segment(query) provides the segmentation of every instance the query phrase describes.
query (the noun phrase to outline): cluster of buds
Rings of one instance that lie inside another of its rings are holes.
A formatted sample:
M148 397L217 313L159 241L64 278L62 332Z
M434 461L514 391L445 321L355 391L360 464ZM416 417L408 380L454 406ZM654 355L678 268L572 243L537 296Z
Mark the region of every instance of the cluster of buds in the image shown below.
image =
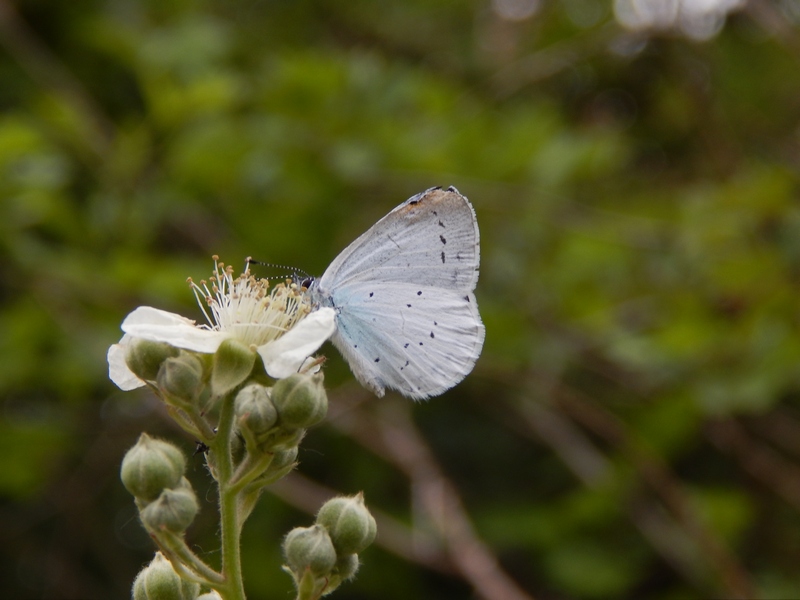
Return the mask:
M224 571L214 571L185 543L184 533L199 511L198 501L185 474L186 458L176 446L143 434L122 460L121 479L135 499L143 525L161 550L137 577L133 589L133 600L218 600L245 597L240 568L226 568L225 552L238 545L241 528L265 486L287 475L296 465L298 447L308 428L324 420L329 405L317 359L310 357L334 331L334 310L326 307L313 307L304 289L289 281L270 287L267 281L253 277L248 270L234 279L231 268L216 261L211 283L191 284L209 324L199 325L184 317L149 307L138 307L123 322L124 337L108 350L109 376L123 390L147 386L164 401L171 417L202 446L209 472L218 484ZM318 598L354 576L359 563L357 554L375 538L375 523L359 497L332 499L319 513L315 527L292 531L286 539L287 570L294 575L300 599Z
M306 528L295 528L285 538L283 547L286 560L284 570L293 576L299 599L318 598L332 592L343 582L353 578L359 567L359 554L374 541L377 532L375 520L364 504L363 496L360 492L356 496L334 498L325 503L318 513L315 524Z
M134 496L141 520L146 530L165 547L173 546L170 542L173 537L181 537L198 512L198 503L193 489L184 475L186 464L184 456L178 448L167 442L142 433L136 445L127 452L122 462L121 479L127 490ZM201 588L197 583L183 578L174 570L172 564L159 552L150 564L141 571L135 580L132 592L134 600L196 600Z
M298 448L308 428L321 422L327 413L328 401L324 387L322 373L310 374L296 374L277 381L274 386L270 387L255 382L247 384L236 393L234 401L235 428L232 449L236 468L231 482L244 491L244 501L242 506L251 509L263 487L278 480L295 468ZM212 448L207 454L207 463L212 476L218 479L218 458ZM243 517L247 515L250 510L245 510Z
M141 520L148 532L155 536L166 531L181 535L193 520L199 509L196 497L190 483L184 475L186 464L185 458L179 449L168 442L150 437L147 433L142 433L136 445L129 450L123 460L121 468L121 479L126 488L135 498Z
M200 594L200 584L180 577L175 571L170 563L161 552L157 552L153 560L137 576L133 584L132 595L133 600L222 600L221 596L214 590Z

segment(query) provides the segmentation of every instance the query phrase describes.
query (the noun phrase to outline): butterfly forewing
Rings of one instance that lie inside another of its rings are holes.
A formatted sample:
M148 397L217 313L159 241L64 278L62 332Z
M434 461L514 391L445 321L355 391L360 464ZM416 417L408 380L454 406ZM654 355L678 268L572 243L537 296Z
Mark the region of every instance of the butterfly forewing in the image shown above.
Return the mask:
M473 209L466 198L452 188L447 190L432 189L411 198L392 211L346 248L328 268L319 282L319 290L330 293L353 282L371 281L378 285L384 282L397 281L431 285L443 288L473 290L477 281L479 258L479 235Z

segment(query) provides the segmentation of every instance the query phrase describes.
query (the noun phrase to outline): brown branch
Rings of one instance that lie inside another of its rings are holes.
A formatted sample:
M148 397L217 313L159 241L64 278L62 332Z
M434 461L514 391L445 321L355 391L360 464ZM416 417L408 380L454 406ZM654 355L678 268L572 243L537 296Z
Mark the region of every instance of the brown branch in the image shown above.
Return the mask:
M712 530L707 527L696 513L679 483L675 480L667 465L635 439L620 420L594 403L580 397L576 392L560 388L557 392L558 403L574 419L604 438L628 456L639 471L644 481L656 492L673 515L687 532L700 546L704 555L714 567L728 596L734 598L752 599L756 597L755 590L745 569Z
M412 532L409 527L387 514L367 504L368 508L376 520L378 535L375 543L390 552L410 562L418 564L447 575L453 575L455 570L449 558L441 549L441 545L429 536L419 536L416 532ZM310 514L315 514L326 501L341 493L295 472L267 487L266 490L290 505Z
M560 412L540 403L527 399L521 402L509 405L509 410L500 412L507 426L521 435L540 441L551 447L554 452L586 487L595 488L607 478L611 471L610 461L575 423ZM656 502L637 492L626 504L628 517L651 546L676 572L693 585L700 587L708 587L709 583L700 571L702 557L698 546L687 534L684 528Z
M113 125L82 84L56 55L39 40L35 33L21 17L13 4L10 0L0 0L0 42L35 83L45 90L62 99L81 119L84 126L87 141L96 157L104 157L110 144L114 129Z
M470 583L480 596L489 600L532 600L531 595L522 590L502 569L497 559L475 533L455 487L444 475L432 453L410 418L408 404L385 399L377 406L377 419L366 415L357 406L344 400L334 403L343 407L330 420L333 426L348 434L351 438L397 467L409 478L415 505L436 529L457 572Z
M709 424L707 429L711 442L724 452L737 458L745 470L756 480L765 484L794 508L800 511L800 468L784 458L775 451L751 438L748 434L736 421L730 419Z

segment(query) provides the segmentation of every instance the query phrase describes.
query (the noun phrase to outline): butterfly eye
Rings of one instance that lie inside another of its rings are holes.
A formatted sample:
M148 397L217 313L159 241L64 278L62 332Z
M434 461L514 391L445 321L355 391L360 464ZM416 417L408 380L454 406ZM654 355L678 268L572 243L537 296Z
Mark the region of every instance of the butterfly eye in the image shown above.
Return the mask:
M300 282L300 286L306 288L306 289L310 289L311 285L314 281L314 277L307 277Z

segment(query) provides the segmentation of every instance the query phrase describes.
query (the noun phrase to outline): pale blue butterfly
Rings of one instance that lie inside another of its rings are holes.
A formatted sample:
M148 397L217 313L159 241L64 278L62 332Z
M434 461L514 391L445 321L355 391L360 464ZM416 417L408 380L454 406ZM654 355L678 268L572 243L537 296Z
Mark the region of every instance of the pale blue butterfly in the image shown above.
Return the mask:
M331 264L320 278L311 282L309 288L313 301L336 310L336 329L331 340L347 361L359 382L380 397L387 387L414 399L422 399L441 394L461 381L472 369L482 349L485 333L473 292L477 283L479 264L479 233L475 212L468 200L453 187L443 190L437 187L415 195L394 209L348 246Z

